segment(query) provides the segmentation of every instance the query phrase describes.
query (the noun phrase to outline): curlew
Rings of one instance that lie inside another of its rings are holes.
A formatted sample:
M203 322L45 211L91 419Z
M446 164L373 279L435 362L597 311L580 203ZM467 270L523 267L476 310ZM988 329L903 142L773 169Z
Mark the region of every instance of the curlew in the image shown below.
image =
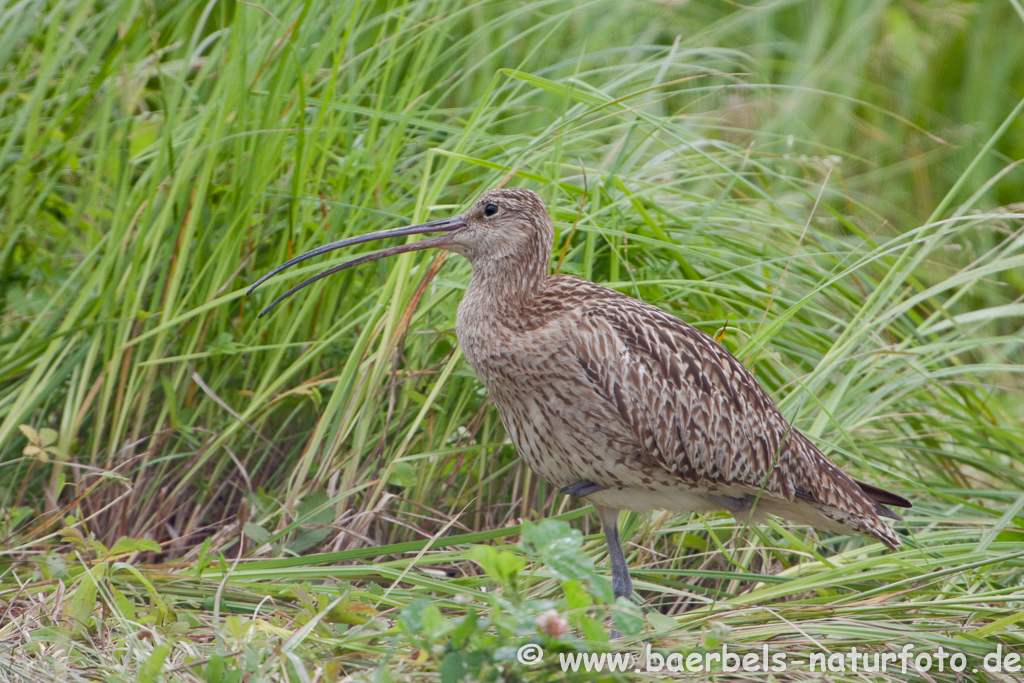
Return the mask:
M249 291L287 267L323 253L372 240L434 232L441 235L368 254L330 268L290 289L259 315L307 285L340 270L396 254L438 247L465 256L472 265L472 277L457 311L457 337L463 353L489 393L520 456L534 472L564 492L588 500L598 512L607 542L615 597L632 596L632 585L617 526L620 510L696 512L727 511L741 522L763 520L768 513L827 531L871 536L894 550L901 540L881 518L901 519L886 506L911 507L905 498L845 474L798 430L791 426L750 371L710 336L654 306L572 275L548 275L554 228L540 196L523 188L486 190L468 211L458 216L336 241L291 259L256 282Z

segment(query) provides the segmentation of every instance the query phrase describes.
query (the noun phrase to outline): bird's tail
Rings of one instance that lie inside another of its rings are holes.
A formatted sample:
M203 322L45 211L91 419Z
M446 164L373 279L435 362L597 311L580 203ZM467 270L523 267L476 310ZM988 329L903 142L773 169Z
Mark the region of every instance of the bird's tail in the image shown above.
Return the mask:
M909 508L913 505L901 496L876 486L853 478L836 468L832 473L847 486L847 504L842 506L820 506L819 511L832 522L836 522L852 531L870 536L880 541L890 549L895 551L901 544L901 540L895 530L881 518L901 520L900 516L888 506ZM854 497L861 499L859 501L849 500Z
M911 508L912 504L906 499L899 495L876 486L856 479L854 480L861 490L875 505L875 513L880 516L899 521L901 518L897 513L886 506L890 506L902 508Z
M909 508L912 504L901 496L871 484L857 480L845 473L830 460L804 435L794 430L793 438L788 440L787 447L793 449L784 454L803 464L813 475L794 482L795 499L786 502L776 501L767 511L828 531L843 533L859 533L875 538L892 550L902 545L898 535L882 518L901 520L901 517L888 506Z

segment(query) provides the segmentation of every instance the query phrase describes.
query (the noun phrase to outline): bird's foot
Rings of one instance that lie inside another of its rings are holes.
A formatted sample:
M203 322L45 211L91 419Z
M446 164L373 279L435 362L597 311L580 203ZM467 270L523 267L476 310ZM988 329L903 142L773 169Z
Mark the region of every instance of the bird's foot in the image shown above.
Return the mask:
M581 480L560 489L562 493L579 497L583 497L602 490L606 487L594 483L588 480Z

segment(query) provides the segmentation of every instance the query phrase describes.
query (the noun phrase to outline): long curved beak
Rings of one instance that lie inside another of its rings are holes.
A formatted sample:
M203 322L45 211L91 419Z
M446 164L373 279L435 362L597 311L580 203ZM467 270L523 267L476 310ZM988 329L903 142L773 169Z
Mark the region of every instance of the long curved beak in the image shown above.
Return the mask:
M461 215L416 225L390 229L353 237L327 244L295 257L263 276L248 289L247 294L251 294L259 285L275 275L296 264L316 256L338 249L374 240L433 232L451 233L467 226ZM276 299L258 315L262 317L289 296L319 280L346 269L379 259L403 253L435 247L444 247L450 239L448 235L441 235L433 238L393 247L368 254L327 269L293 287Z

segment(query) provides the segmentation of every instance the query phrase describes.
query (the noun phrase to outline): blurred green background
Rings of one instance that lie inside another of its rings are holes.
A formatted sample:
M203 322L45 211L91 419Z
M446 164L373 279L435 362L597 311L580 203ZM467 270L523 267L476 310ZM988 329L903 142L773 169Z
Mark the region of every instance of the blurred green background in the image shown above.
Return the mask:
M459 258L419 253L345 272L308 289L260 320L259 309L300 279L359 250L306 264L246 298L244 289L269 269L297 253L344 236L450 215L496 184L529 187L543 195L555 220L557 266L659 305L716 337L751 368L791 419L850 472L915 498L903 530L926 546L969 544L942 557L967 566L1022 523L1024 213L1024 11L1019 0L993 1L695 2L178 2L113 1L0 3L0 534L8 584L19 561L39 562L60 550L66 525L109 546L120 536L157 542L140 559L193 563L201 552L267 558L385 546L445 533L487 531L579 507L525 470L455 343L453 315L470 270ZM626 520L637 577L664 586L713 560L719 540L734 538L730 520L656 515ZM792 550L801 538L854 549L867 541L820 536L804 528L774 527L759 538ZM1019 563L989 560L999 586L1019 585ZM668 615L687 609L671 591L647 596ZM752 573L771 570L769 558L756 552L740 562ZM587 515L576 525L591 534L597 523ZM750 583L736 581L727 592L740 596ZM687 585L708 589L719 576Z

